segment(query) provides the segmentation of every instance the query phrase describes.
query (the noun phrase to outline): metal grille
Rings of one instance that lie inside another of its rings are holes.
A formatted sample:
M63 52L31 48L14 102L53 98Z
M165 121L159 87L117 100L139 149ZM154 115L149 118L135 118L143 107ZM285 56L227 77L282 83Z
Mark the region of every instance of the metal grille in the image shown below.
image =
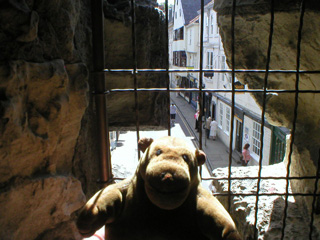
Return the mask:
M102 49L104 50L102 1L96 1L92 1L93 19L93 61L93 70L92 74L95 79L95 90L98 125L100 137L101 178L101 182L107 184L113 181L111 169L110 148L104 146L110 146L108 132L109 132L106 113L106 106L105 95L110 93L123 92L133 92L135 97L136 123L137 141L140 137L139 115L138 108L138 92L148 91L157 92L165 92L168 97L168 121L167 125L168 135L171 135L169 110L170 106L170 93L175 92L195 92L199 94L199 100L200 109L203 109L203 93L231 93L231 107L230 132L233 133L235 128L234 124L235 108L235 94L243 92L256 93L261 93L263 97L260 132L259 137L259 168L257 177L231 177L232 154L233 134L230 134L228 178L201 178L205 181L220 180L228 180L228 194L217 193L216 195L228 195L229 210L232 196L255 196L255 236L257 236L258 206L259 197L264 196L285 196L285 205L282 229L281 239L284 239L287 215L288 203L289 196L296 196L313 197L309 239L312 239L313 224L316 200L319 196L317 187L319 179L318 175L320 163L315 176L290 177L290 168L293 151L293 145L295 137L298 112L298 99L300 94L313 93L320 93L320 90L300 90L299 86L301 74L319 74L320 70L315 71L303 70L300 69L300 59L302 32L304 20L305 6L305 0L301 0L300 11L300 16L296 54L296 69L290 70L270 70L270 61L273 37L274 25L274 0L270 0L271 11L270 12L270 27L267 54L267 59L265 69L235 69L235 30L236 0L233 0L232 9L231 32L231 69L204 69L203 65L204 33L204 0L201 0L200 19L200 61L199 69L186 69L182 70L174 69L138 69L136 59L136 34L135 23L136 15L135 8L131 8L132 28L133 69L104 69L104 55ZM266 96L271 93L292 93L295 97L294 115L292 123L291 138L289 149L289 154L286 177L261 177L262 167L263 146L266 106ZM137 75L149 72L163 74L190 72L195 72L199 73L199 88L170 88L169 77L165 88L138 88L137 81ZM106 90L105 85L105 72L128 72L132 73L134 81L134 89L112 89ZM226 73L231 74L232 89L203 89L203 73ZM264 74L264 81L262 89L236 89L235 84L236 74L243 74L246 73L257 73ZM267 89L268 83L268 78L270 74L295 74L296 78L295 85L295 89ZM308 179L315 180L314 193L289 193L289 184L291 180L305 180ZM231 193L231 182L234 180L249 180L257 180L257 191L254 193ZM260 191L261 181L269 179L280 180L286 180L286 193L266 193ZM168 0L165 0L165 23L168 30ZM199 140L199 148L202 149L202 130L200 127L198 142ZM131 0L131 6L135 6L135 0ZM200 110L200 123L202 118L203 112ZM170 57L167 55L167 63ZM168 31L166 38L168 40Z

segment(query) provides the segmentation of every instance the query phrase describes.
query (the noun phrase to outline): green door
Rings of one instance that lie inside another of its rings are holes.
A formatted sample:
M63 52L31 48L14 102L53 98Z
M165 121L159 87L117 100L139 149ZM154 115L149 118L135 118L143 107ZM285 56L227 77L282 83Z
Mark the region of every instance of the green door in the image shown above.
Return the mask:
M282 162L285 154L286 148L286 133L285 129L282 130L281 128L277 127L273 127L272 140L271 156L270 160L270 164L274 164L277 163Z

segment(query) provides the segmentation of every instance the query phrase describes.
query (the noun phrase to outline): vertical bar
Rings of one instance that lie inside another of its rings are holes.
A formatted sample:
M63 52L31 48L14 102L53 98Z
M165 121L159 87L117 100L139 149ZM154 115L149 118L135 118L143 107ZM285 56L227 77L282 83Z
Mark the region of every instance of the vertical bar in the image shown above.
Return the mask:
M296 62L297 60L296 73L295 94L295 106L294 110L293 123L292 121L293 126L291 132L290 150L289 155L287 167L286 183L286 187L285 204L284 210L283 225L281 239L282 240L284 239L286 223L288 204L289 181L290 171L290 166L292 161L293 145L295 137L296 123L297 122L298 108L299 98L298 100L299 92L300 68L300 64L301 44L302 34L303 22L305 7L305 1L303 0L301 1L300 12L300 19L298 32L297 49L297 55Z
M260 147L259 168L258 173L257 190L256 194L255 211L254 233L254 239L258 239L258 232L257 228L258 218L258 208L259 196L261 180L262 164L263 157L264 135L265 118L266 104L266 97L268 80L270 65L272 42L274 23L274 0L271 0L271 4L270 8L271 12L270 17L270 25L269 38L267 54L266 70L265 74L263 90L263 103L262 108L261 119L262 123L261 124Z
M232 95L231 99L232 104L231 115L231 125L230 132L229 151L229 155L228 176L228 210L230 213L231 201L231 178L232 158L232 152L233 140L234 120L234 116L235 96L235 89L234 85L235 81L235 18L236 4L236 0L233 0L232 10L231 31L231 51L232 77Z
M203 75L203 43L204 25L204 0L201 0L201 16L200 35L200 53L199 80L199 93L198 97L199 101L199 106L200 110L198 120L199 118L199 148L202 149L202 114L203 116L202 109L202 101L203 101L202 97L202 93Z
M171 99L170 94L170 86L169 73L168 75L169 69L169 46L168 21L168 0L165 0L165 14L166 36L165 35L166 41L166 50L167 48L166 55L166 65L167 63L166 70L166 76L167 80L166 84L167 86L168 104L167 108L168 110L168 136L171 136L171 122L170 107L170 103Z
M314 193L312 205L311 217L310 226L309 239L312 240L313 225L314 221L314 215L316 202L317 196L316 196L318 189L319 178L320 170L320 147L319 150L318 154L319 154L318 160L318 164L316 174L315 184L314 189Z
M135 24L136 19L135 10L135 0L131 0L131 14L132 22L131 26L132 34L132 52L133 60L132 58L133 64L133 71L132 71L134 82L134 90L135 108L136 128L137 139L138 159L140 159L140 153L139 149L138 142L140 138L139 118L139 105L138 101L137 82L137 75L136 77L137 69L136 50L136 35Z
M103 71L105 67L104 56L104 37L103 33L104 27L103 2L100 0L91 0L92 14L92 31L93 53L92 57L93 63L93 73L95 93L95 99L97 118L97 132L98 138L97 140L99 148L100 172L100 183L107 183L112 177L111 159L110 150L109 133L107 117L106 108L106 99L104 94L105 90L105 76Z

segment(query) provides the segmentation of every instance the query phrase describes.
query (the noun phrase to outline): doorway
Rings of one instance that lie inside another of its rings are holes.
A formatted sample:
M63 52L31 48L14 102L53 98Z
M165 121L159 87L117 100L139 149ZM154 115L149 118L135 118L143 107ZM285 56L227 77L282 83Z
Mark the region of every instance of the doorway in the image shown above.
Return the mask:
M242 121L238 119L236 119L236 134L235 149L239 152L241 153L242 151Z
M212 119L215 119L216 121L216 106L214 102L212 105Z

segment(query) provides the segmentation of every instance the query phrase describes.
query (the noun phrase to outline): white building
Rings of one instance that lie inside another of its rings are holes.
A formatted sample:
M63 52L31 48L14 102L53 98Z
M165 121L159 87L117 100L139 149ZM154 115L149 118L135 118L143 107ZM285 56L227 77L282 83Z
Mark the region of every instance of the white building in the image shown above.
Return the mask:
M186 70L187 69L194 69L199 67L199 28L199 20L198 11L201 7L201 1L189 0L176 0L174 4L173 30L172 59L174 69ZM172 87L187 88L195 88L199 87L198 78L199 73L187 72L180 72L172 74L171 79ZM195 109L197 108L198 94L195 92L181 92L180 95L186 99L189 103L193 105ZM204 0L206 5L210 0Z
M235 95L233 143L232 146L233 151L240 154L245 143L249 143L253 161L251 161L251 165L257 165L260 158L260 149L262 145L260 141L261 133L261 110L250 93L239 93ZM204 54L203 56L204 68L209 69L228 69L225 55L219 32L216 13L213 9L214 1L210 1L204 8L204 34L203 38ZM211 94L206 94L204 99L205 115L215 118L218 123L219 128L218 133L218 137L223 141L225 145L229 146L231 135L231 119L232 97L231 93L219 92L214 92ZM288 132L286 129L280 129L271 125L265 120L263 143L263 152L262 164L267 165L275 162L282 161L285 150L285 137ZM232 90L232 77L230 73L205 73L203 77L206 89L223 89ZM235 88L247 89L247 86L244 86L235 78Z
M200 56L200 23L201 19L200 12L200 0L197 6L196 1L182 0L177 0L175 3L173 31L174 31L174 38L172 47L173 55L173 67L179 69L198 69ZM234 125L232 149L236 153L240 154L245 143L249 143L253 161L251 161L251 165L257 165L260 158L260 149L263 145L260 143L261 129L261 110L253 98L249 93L239 93L235 95L234 118ZM203 90L214 90L204 94L203 112L206 117L210 116L216 119L219 127L218 134L219 139L228 147L230 143L231 133L231 122L232 118L231 113L232 108L231 93L221 92L215 91L218 90L228 90L232 89L232 78L230 73L205 72L203 75ZM214 1L205 1L204 11L203 50L203 70L218 69L228 69L223 47L219 33L216 13L213 9ZM285 139L288 132L286 129L274 127L265 121L264 131L262 164L265 165L281 161L284 155L285 149ZM171 79L174 86L185 88L199 87L199 74L190 72L188 73L174 73ZM188 92L180 95L196 108L198 99L198 94ZM197 14L191 18L190 11L190 2L193 2L193 6ZM246 89L248 87L243 85L235 79L235 87ZM188 6L189 11L185 11Z

